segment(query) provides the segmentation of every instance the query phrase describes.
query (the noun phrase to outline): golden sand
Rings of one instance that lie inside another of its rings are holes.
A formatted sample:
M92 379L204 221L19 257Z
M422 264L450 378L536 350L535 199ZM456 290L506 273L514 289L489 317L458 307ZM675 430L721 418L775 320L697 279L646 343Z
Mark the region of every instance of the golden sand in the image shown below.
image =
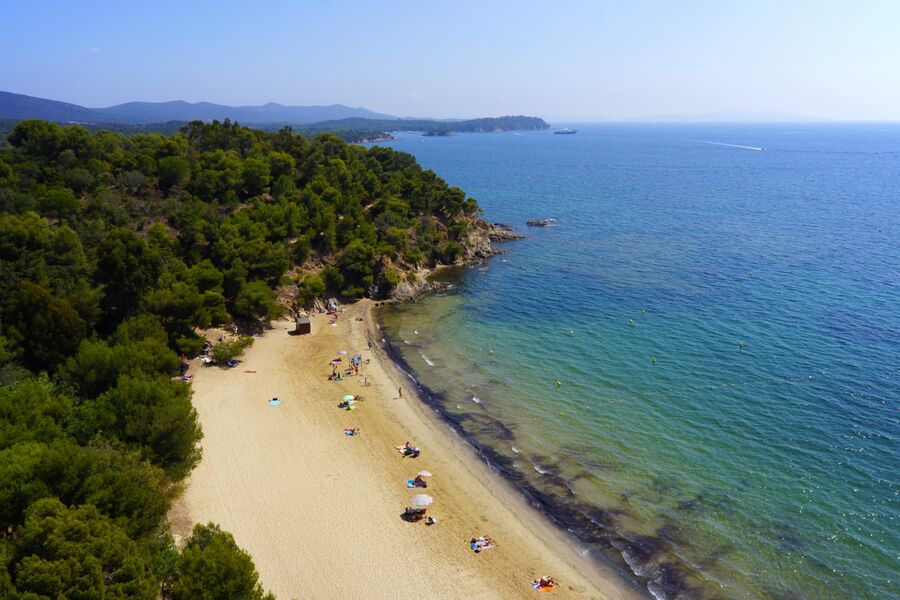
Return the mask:
M482 462L471 448L415 396L409 381L377 350L368 349L368 336L376 333L369 313L374 305L366 300L349 307L332 327L325 316L312 317L312 335L288 336L293 323L281 320L249 349L238 366L229 370L192 364L194 401L204 432L203 457L169 516L176 536L184 538L194 523L216 522L233 533L238 544L252 555L265 588L282 600L294 598L535 598L530 580L549 573L560 583L547 597L632 599L645 596L615 573L585 560L570 541ZM329 363L341 349L369 360L359 376L328 382ZM411 496L423 492L435 498L429 513L438 520L436 525L404 522L400 517ZM496 546L477 555L469 548L468 539L485 534L494 539ZM405 482L424 469L432 473L427 490L407 489ZM417 459L402 457L394 447L409 441L423 452ZM345 394L364 397L352 411L337 408ZM342 434L345 427L360 427L360 434L352 437ZM267 401L276 396L282 404L273 408Z

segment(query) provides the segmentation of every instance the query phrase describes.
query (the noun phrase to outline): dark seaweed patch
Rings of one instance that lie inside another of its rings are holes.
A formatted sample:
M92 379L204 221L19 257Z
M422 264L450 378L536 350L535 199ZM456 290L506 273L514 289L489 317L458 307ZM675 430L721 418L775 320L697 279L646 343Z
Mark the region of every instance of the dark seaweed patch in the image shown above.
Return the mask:
M484 433L487 437L509 442L515 441L515 433L512 428L495 419L479 413L451 413L446 410L447 396L427 388L411 375L412 370L399 351L389 344L382 345L370 337L371 347L381 347L390 359L410 377L417 389L421 398L443 418L470 444L489 466L515 485L530 504L542 512L557 525L594 549L602 551L608 562L617 567L622 576L633 581L635 577L667 598L709 597L699 589L688 584L686 575L678 564L660 559L666 555L662 542L675 536L676 530L665 528L658 532L660 536L644 536L628 539L619 531L616 518L622 511L597 507L577 500L567 480L562 476L557 464L547 457L533 455L528 458L544 472L537 485L517 465L517 459L479 441L474 429ZM634 561L649 567L642 576L636 576L619 554L625 547ZM667 484L661 479L653 483L660 492ZM623 502L627 502L629 494L622 494Z

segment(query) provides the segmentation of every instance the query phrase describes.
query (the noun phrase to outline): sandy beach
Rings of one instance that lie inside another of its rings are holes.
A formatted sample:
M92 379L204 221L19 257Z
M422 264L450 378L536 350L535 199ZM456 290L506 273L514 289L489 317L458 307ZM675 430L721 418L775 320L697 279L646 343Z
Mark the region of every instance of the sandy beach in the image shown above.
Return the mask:
M216 522L233 533L238 543L252 555L265 588L282 600L296 598L522 598L536 595L530 580L549 573L559 582L550 597L624 599L647 597L613 571L584 558L571 542L476 456L475 452L414 395L412 384L376 349L368 348L368 336L377 334L370 315L373 303L365 301L346 308L333 327L323 314L312 317L312 335L288 336L294 322L279 321L229 370L192 364L194 402L204 430L203 457L169 516L177 540L187 536L194 523ZM329 382L330 362L341 350L367 358L360 375ZM400 515L416 493L425 493L435 498L429 513L438 520L434 526L403 521ZM405 482L424 469L432 473L427 490L407 489ZM477 554L469 548L469 538L490 535L496 546ZM404 458L394 447L408 441L422 450L419 458ZM363 398L350 412L337 407L346 393ZM359 436L344 436L344 427L360 427ZM268 405L272 397L282 400L278 407Z

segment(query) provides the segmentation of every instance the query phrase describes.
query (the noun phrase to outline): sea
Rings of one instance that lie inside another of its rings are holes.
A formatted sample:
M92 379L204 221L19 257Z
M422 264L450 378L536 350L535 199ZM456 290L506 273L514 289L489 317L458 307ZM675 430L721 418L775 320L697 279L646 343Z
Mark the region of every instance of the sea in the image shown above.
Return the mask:
M402 133L386 145L407 153L479 202L486 220L511 224L528 238L498 245L504 253L479 264L440 273L446 289L416 303L382 307L379 318L392 354L422 388L428 402L480 451L485 460L571 535L579 551L612 564L656 598L889 599L900 593L900 124L637 125L568 123L577 135L537 131L427 137ZM528 219L550 219L548 227L526 227Z

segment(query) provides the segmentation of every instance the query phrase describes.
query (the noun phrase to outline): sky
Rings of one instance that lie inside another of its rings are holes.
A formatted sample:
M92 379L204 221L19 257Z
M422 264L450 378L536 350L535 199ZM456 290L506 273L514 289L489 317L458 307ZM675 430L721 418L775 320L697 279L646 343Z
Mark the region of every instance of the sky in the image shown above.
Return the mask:
M346 104L395 115L452 118L522 114L560 120L612 120L679 115L744 115L747 119L805 117L842 120L900 120L900 0L867 0L657 0L377 1L259 0L255 2L190 0L137 2L0 0L0 90L100 107L131 101L206 101L234 105L262 104L271 101L289 105Z

